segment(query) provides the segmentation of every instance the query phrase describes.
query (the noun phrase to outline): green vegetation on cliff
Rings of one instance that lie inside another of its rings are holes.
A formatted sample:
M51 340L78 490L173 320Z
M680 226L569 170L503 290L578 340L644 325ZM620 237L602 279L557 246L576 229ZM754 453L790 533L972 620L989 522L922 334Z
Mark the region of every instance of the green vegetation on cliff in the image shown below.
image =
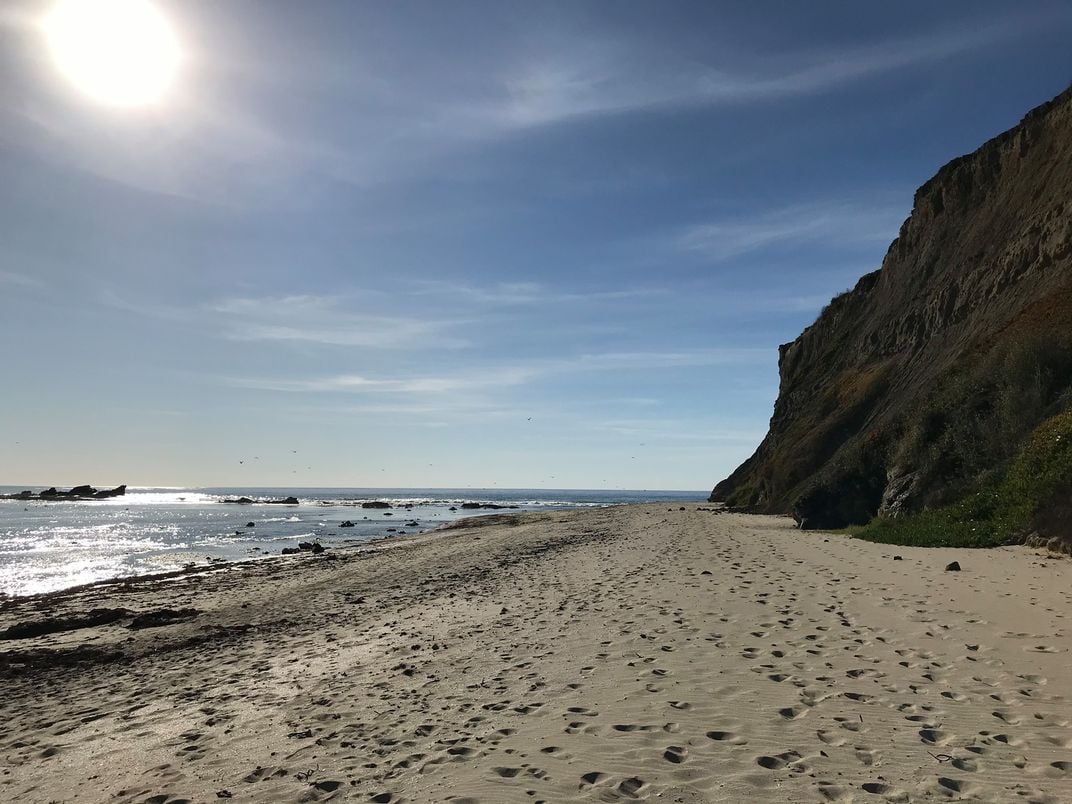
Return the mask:
M1072 409L1045 420L1031 435L1022 450L1000 479L987 488L970 492L956 503L899 518L879 517L854 533L859 537L871 541L902 545L985 547L1022 542L1026 536L1054 518L1063 518L1062 511L1072 498Z

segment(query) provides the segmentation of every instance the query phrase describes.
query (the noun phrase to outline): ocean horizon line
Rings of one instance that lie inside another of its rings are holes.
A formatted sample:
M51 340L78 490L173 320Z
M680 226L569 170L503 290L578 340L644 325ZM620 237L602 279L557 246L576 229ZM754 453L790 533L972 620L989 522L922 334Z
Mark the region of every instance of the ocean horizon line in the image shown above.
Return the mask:
M490 491L498 492L525 491L553 492L557 491L578 492L682 492L692 494L709 493L709 489L691 489L654 487L630 488L621 486L589 487L573 486L410 486L312 485L138 485L126 484L127 491L141 491L152 490L165 491L252 490L275 491L293 490L352 491ZM39 489L73 487L81 484L31 483L0 483L0 489ZM113 487L120 484L101 483L93 485L99 488Z

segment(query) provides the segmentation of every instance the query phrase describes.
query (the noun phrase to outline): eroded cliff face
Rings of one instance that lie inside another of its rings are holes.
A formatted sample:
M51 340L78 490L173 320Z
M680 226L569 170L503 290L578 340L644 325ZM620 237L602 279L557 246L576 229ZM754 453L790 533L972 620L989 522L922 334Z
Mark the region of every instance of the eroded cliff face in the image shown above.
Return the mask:
M710 499L758 511L792 514L806 526L833 527L865 522L880 510L892 514L924 507L1012 456L1018 444L1009 442L1004 456L979 427L1006 427L1010 442L1020 437L1064 399L1061 371L1043 352L1068 353L1072 326L1072 87L969 155L953 160L917 191L912 212L890 247L880 269L863 277L853 289L836 298L795 341L780 347L780 388L768 434L752 457L716 486ZM939 435L953 445L957 434L986 443L986 454L934 455ZM1036 373L1046 371L1045 390L1013 389L1014 384L1030 385L1032 359L1041 361ZM1035 395L1022 414L1010 414L1019 393Z

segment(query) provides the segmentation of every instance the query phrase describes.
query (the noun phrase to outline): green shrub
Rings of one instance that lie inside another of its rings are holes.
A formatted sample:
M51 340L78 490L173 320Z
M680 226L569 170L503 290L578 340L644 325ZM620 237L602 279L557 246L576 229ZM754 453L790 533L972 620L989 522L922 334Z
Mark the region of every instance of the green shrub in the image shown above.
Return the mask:
M931 546L986 547L1022 542L1034 513L1058 491L1072 484L1072 410L1067 410L1044 421L1030 436L999 482L969 493L955 503L902 518L878 518L856 531L855 536L874 542L907 545Z

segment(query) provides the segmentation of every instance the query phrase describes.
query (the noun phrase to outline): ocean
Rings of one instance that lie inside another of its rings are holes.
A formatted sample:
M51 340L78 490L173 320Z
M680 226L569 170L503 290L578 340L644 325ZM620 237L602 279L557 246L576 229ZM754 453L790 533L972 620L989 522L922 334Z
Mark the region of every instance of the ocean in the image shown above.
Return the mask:
M497 513L498 509L463 510L464 503L481 503L534 511L646 502L698 502L706 499L707 491L678 491L505 489L177 488L129 487L125 496L99 500L73 501L0 500L0 594L13 596L47 592L108 579L278 556L283 548L297 547L300 542L318 541L328 548L356 545L373 539L426 531L463 516ZM0 494L13 494L28 489L38 492L42 487L0 486ZM365 509L362 502L379 501L391 504L391 509ZM266 501L297 497L298 505L271 504ZM248 497L254 502L234 505L223 500ZM348 520L354 527L339 527Z

